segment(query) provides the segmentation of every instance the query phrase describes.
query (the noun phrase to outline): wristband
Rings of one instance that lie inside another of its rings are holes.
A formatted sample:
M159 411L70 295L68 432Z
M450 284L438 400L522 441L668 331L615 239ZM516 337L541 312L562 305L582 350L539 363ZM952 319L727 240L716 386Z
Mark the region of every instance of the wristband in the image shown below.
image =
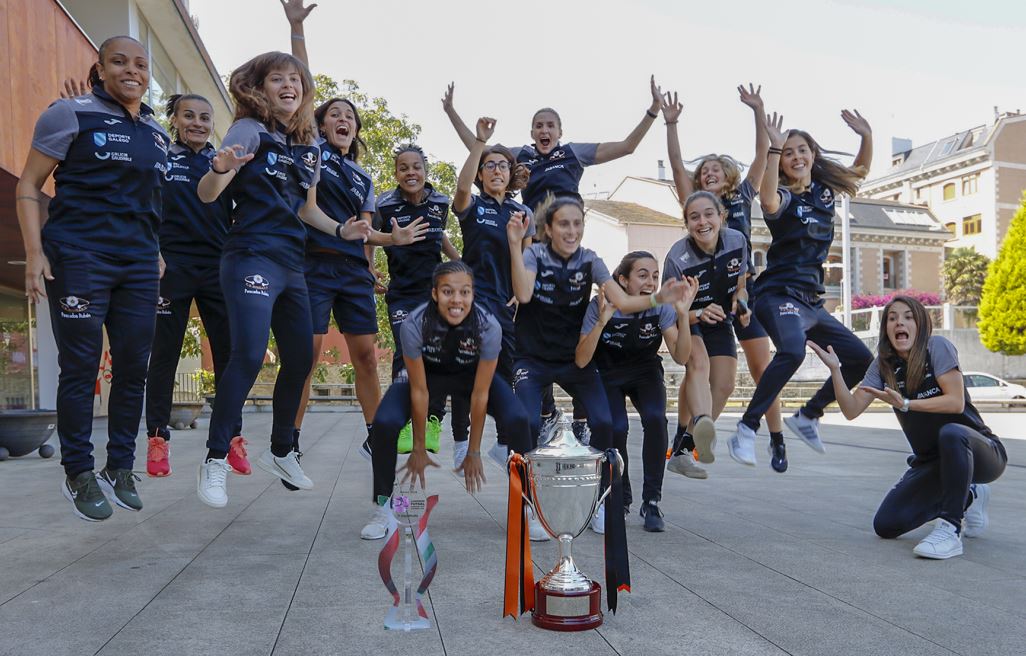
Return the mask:
M671 125L676 125L678 122L678 120L673 120L675 121L667 121L663 124L668 126Z
M649 295L650 297L650 304L652 308L656 308L660 306L661 305L656 298L656 296L654 293Z
M658 114L649 109L646 109L646 114L649 118L654 119L658 118Z
M768 150L768 154L772 154L781 155L782 153L782 148L770 147Z
M232 168L227 171L221 171L217 170L215 166L211 163L210 170L214 173L218 175L225 175L231 172Z
M900 409L901 412L906 413L909 411L910 407L911 399L907 398L906 397L903 401L903 405Z
M337 238L341 240L341 239L343 239L341 232L342 234L343 225L342 223L338 223L335 233Z
M695 316L696 320L700 320L700 318L702 315L704 308L699 308L696 312Z
M294 34L295 33L291 34L291 39L296 40L305 40L305 39L304 35Z
M487 141L479 138L475 137L475 140L483 144L487 143Z

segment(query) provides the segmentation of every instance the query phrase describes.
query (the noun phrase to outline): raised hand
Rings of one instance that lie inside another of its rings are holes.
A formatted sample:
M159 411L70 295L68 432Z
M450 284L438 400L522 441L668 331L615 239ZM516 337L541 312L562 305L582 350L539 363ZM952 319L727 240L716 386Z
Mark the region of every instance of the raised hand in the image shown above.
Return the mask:
M771 147L782 148L787 138L787 132L783 128L783 117L775 112L766 116L766 128Z
M488 117L480 117L476 124L476 138L482 142L486 142L490 139L494 132L496 122L495 119Z
M599 325L605 325L614 315L617 309L613 304L606 299L605 293L603 288L599 287L597 298L597 302L599 318Z
M529 223L529 220L525 212L518 211L511 214L506 226L508 239L510 243L517 244L521 244L526 235Z
M658 112L662 104L662 95L661 87L657 85L653 74L650 79L650 90L652 97L652 102L649 109L654 113Z
M852 130L861 137L866 138L870 137L872 133L871 127L867 120L856 110L842 110L841 117Z
M310 13L317 5L316 3L304 8L304 0L280 0L285 12L288 22L292 25L302 24Z
M670 92L666 92L661 99L661 108L665 123L673 123L678 121L683 109L683 105L678 100L678 96L677 92L672 92L672 98Z
M486 481L480 453L468 453L460 467L453 471L457 473L463 472L466 488L469 494L474 494L481 490L483 485Z
M421 489L426 488L426 479L425 475L427 466L436 467L440 467L427 454L426 450L420 449L414 449L410 454L405 463L397 472L403 472L403 476L401 480L401 484L405 484L408 480L412 483L419 481Z
M737 86L741 102L755 111L761 116L764 112L764 105L760 94L761 90L761 84L757 89L750 82L747 91L743 85Z
M406 245L424 240L429 229L430 225L424 222L424 218L422 216L404 227L399 227L397 220L394 218L391 219L392 229L392 239L394 245Z
M357 240L366 241L370 234L371 230L371 226L369 222L358 218L354 216L349 218L343 225L341 232L341 238L347 240Z
M828 345L826 351L810 339L806 341L807 346L812 349L825 365L832 371L839 369L841 365L839 358L834 351L832 346Z
M68 99L81 96L87 94L90 90L86 82L71 78L65 80L63 89L60 93L60 97L63 99Z
M217 152L211 162L211 168L216 173L223 174L233 170L237 169L247 162L253 159L254 153L245 154L243 146L239 145L221 147Z
M443 110L448 114L454 111L453 99L454 93L454 82L450 82L442 99L441 98Z

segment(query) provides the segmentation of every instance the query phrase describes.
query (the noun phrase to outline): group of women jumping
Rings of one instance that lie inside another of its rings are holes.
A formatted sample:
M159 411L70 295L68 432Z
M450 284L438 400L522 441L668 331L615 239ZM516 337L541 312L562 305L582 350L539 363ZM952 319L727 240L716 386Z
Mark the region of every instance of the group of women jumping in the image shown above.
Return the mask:
M932 334L928 314L916 300L898 296L886 306L877 357L823 308L823 266L832 242L835 195L855 193L873 155L870 125L856 112L841 113L862 144L850 168L830 159L812 136L766 113L758 88L739 86L740 100L755 113L756 154L746 173L730 156L705 155L686 170L677 131L683 105L651 81L651 101L636 127L621 142L563 142L561 116L552 108L539 109L531 120L531 143L517 149L491 143L496 120L484 116L470 127L457 115L450 84L442 105L468 152L451 199L426 182L427 157L414 143L395 149L396 188L379 195L359 160L363 146L358 108L345 98L332 98L315 107L302 24L313 8L298 0L282 0L294 53L262 53L233 71L229 84L236 114L219 150L209 143L214 120L212 104L198 95L173 96L167 103L168 135L142 99L149 86L149 60L143 45L126 35L104 41L86 87L54 103L40 116L16 197L26 253L26 293L34 302L48 301L59 354L58 430L65 473L62 490L77 515L92 522L110 518L114 506L142 509L133 471L136 437L146 397L147 473L156 478L171 475L169 417L173 379L191 304L195 300L212 349L217 389L205 455L197 470L197 495L208 506L225 507L229 474L250 474L241 411L262 364L272 329L281 359L274 390L270 445L256 463L292 491L314 486L301 467L300 432L312 371L332 314L349 347L368 433L361 449L373 462L372 518L360 535L369 540L387 535L398 452L408 452L403 477L424 484L447 398L453 415L454 464L473 493L486 481L480 449L486 414L496 421L497 444L488 452L504 467L509 451L525 453L547 438L556 419L550 386L557 383L573 397L581 435L598 449L616 447L627 461L628 397L641 417L643 473L640 510L646 531L665 529L660 505L664 469L701 480L715 457L716 421L733 389L739 341L758 386L727 446L732 459L755 466L755 439L764 414L768 423L770 464L779 473L788 468L782 425L822 454L817 420L834 400L850 420L876 399L892 405L913 450L909 469L883 502L873 524L878 535L891 539L936 519L934 530L914 548L917 555L942 559L962 553L961 537L979 535L987 524L988 485L1005 469L1006 451L968 400L952 343ZM582 244L586 213L578 187L584 169L632 153L661 113L676 187L685 231L661 264L647 251L630 252L612 269ZM396 346L392 384L382 398L374 359L375 291L382 291L373 263L373 246L385 247L390 280L385 296ZM833 376L798 412L782 421L777 396L804 359L806 343L826 362ZM112 361L107 461L96 473L91 444L93 390L106 327ZM661 346L687 371L679 392L679 423L669 450ZM751 252L751 208L757 197L772 236L764 272L756 273ZM459 221L464 249L458 253L444 234L450 209ZM41 209L42 187L52 173L57 187L47 213ZM531 539L548 539L538 520L530 516ZM634 501L629 477L624 473L624 508ZM603 532L602 511L591 528Z

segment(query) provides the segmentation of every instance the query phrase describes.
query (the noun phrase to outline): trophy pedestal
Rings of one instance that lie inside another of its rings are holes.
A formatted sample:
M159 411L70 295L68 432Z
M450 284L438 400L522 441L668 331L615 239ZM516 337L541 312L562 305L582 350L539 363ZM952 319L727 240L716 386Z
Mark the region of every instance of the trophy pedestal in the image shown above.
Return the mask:
M564 592L549 590L543 587L540 582L535 585L535 607L532 613L533 624L541 628L557 631L578 631L594 629L602 624L603 616L600 610L601 588L598 583L592 581L590 590L579 592Z

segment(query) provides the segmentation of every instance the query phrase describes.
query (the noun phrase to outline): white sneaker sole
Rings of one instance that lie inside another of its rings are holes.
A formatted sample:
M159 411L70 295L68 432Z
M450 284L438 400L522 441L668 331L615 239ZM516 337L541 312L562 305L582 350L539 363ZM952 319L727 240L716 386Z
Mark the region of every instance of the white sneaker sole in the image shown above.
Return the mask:
M383 539L387 534L387 529L383 529L379 532L371 533L367 531L367 525L361 531L360 537L362 540L366 540L370 541ZM379 528L377 524L374 528Z
M203 478L202 469L202 465L197 471L197 494L200 501L206 505L213 508L224 508L227 504L227 495L223 501L215 500L205 495L202 482Z
M963 555L963 548L961 543L957 549L953 551L939 554L920 550L918 546L912 550L916 556L923 558L937 560L945 560L957 556Z
M693 430L693 437L698 457L698 461L704 464L710 464L715 461L716 431L715 424L711 418L707 416L702 416L695 424Z
M257 464L262 470L287 482L302 490L309 490L313 488L313 482L307 477L305 481L293 479L290 474L274 461L274 455L268 450L258 459Z

